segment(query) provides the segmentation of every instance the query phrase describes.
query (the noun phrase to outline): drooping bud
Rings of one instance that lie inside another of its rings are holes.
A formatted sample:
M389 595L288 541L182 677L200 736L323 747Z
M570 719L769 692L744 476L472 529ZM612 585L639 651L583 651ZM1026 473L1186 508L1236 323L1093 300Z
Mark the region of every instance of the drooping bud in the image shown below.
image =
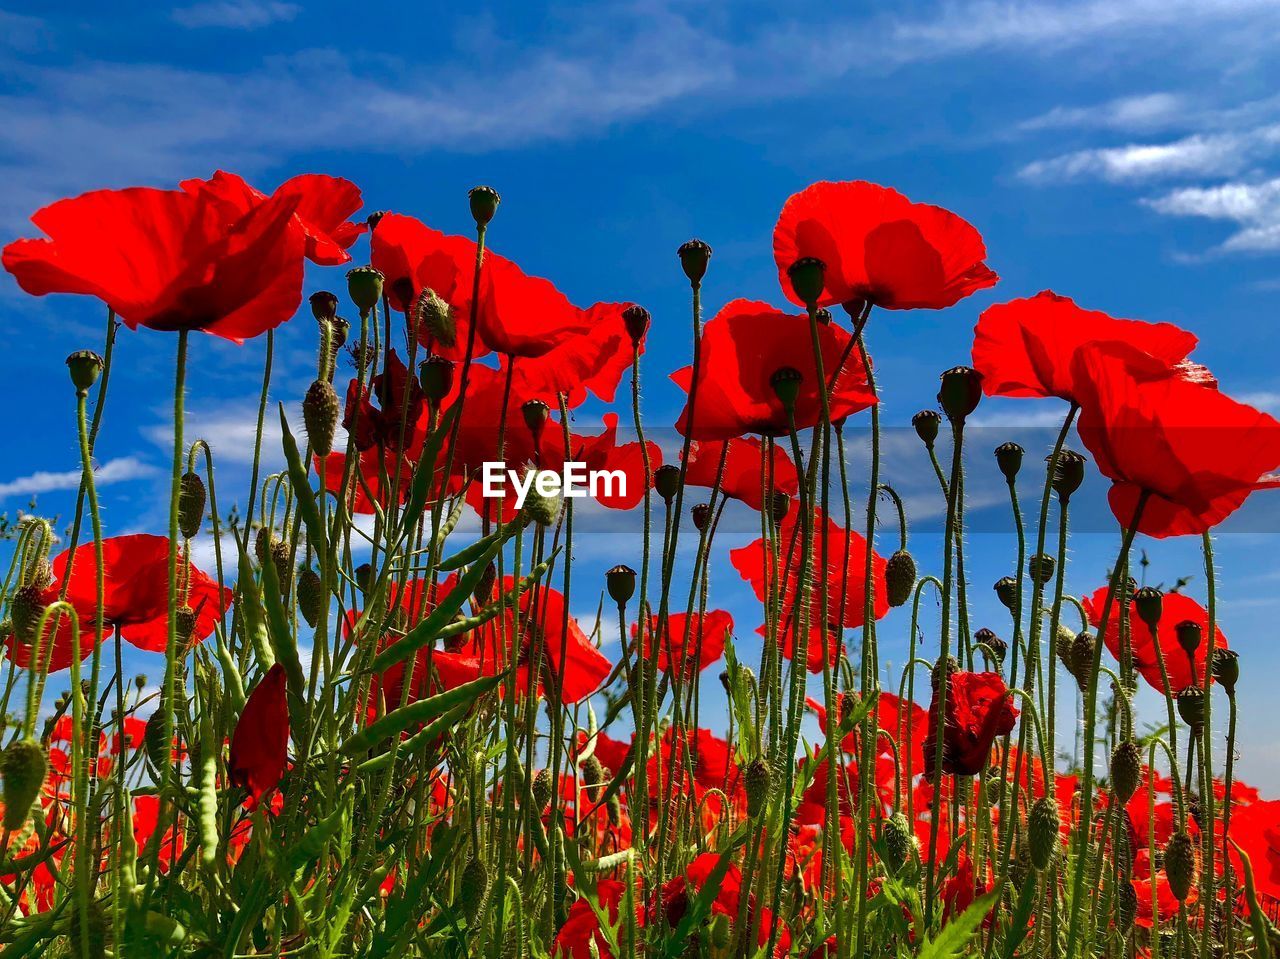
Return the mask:
M897 873L909 862L915 850L916 838L909 822L903 813L897 812L883 823L881 834L885 853L885 863L892 873Z
M352 301L362 313L367 313L377 306L383 295L384 275L379 271L369 266L352 268L347 274L348 292Z
M1194 843L1189 833L1180 829L1171 836L1163 851L1163 867L1171 890L1179 901L1186 901L1195 883L1198 870Z
M885 582L887 598L891 607L900 607L909 600L917 581L917 570L915 562L910 553L905 550L898 550L890 556L886 563L885 572Z
M1137 791L1141 781L1142 764L1141 749L1134 740L1126 740L1117 744L1112 754L1110 767L1112 792L1120 803L1127 803Z
M491 560L485 568L476 586L473 597L478 606L483 606L487 604L492 594L496 581L497 572L495 563Z
M699 239L691 239L680 246L677 251L683 271L694 287L699 286L705 275L712 252L711 246Z
M756 758L747 765L743 775L744 789L747 800L747 810L749 818L755 819L763 813L767 803L773 777L771 768L763 758Z
M636 586L636 571L625 565L617 565L609 570L606 574L606 584L609 595L618 605L625 606L634 594Z
M797 298L808 307L813 308L821 297L824 289L826 264L820 259L813 257L802 257L794 262L787 270L787 274Z
M206 501L206 489L202 478L194 471L187 471L181 476L180 483L178 513L179 530L184 538L191 539L198 534L203 520Z
M1011 611L1015 608L1018 599L1017 590L1017 582L1013 577L1005 576L998 580L993 587L1000 602Z
M1008 649L1008 643L988 628L981 628L974 635L974 639L977 643L987 646L998 663L1003 663Z
M29 646L33 645L41 617L46 609L41 590L33 582L17 588L10 602L9 612L15 635L20 641Z
M769 514L772 521L776 526L782 523L789 511L791 503L790 497L780 491L774 490L770 497L769 508Z
M414 315L417 327L436 343L448 347L455 346L457 339L457 329L455 317L451 305L429 288L424 288L414 303Z
M769 381L775 394L785 409L789 411L793 410L798 397L802 380L802 374L793 367L781 367L772 374Z
M175 616L175 632L179 650L184 652L190 649L197 623L197 616L195 610L190 606L185 604L177 608Z
M1178 692L1176 700L1178 712L1183 721L1195 732L1200 731L1204 726L1205 703L1205 696L1202 688L1195 685L1190 685Z
M638 305L630 305L622 314L624 326L631 340L633 348L637 348L643 340L651 324L651 313L643 307Z
M1175 635L1179 644L1188 656L1192 656L1199 647L1202 640L1202 627L1196 622L1189 620L1185 620L1175 625Z
M468 194L471 213L478 227L486 227L491 221L495 215L500 202L500 196L496 190L486 185L481 185L471 189Z
M4 806L3 825L5 830L15 832L21 830L45 782L48 771L48 761L44 750L36 740L29 738L14 740L5 751L0 763L0 773L3 777L3 794Z
M912 417L912 425L920 438L928 449L932 450L939 434L941 416L936 410L926 409L919 412Z
M1234 697L1235 687L1240 674L1239 655L1236 651L1222 647L1215 647L1211 666L1213 678L1220 684L1228 697Z
M1134 595L1134 602L1139 619L1154 633L1156 630L1162 614L1163 600L1163 592L1156 587L1144 586L1136 591Z
M995 449L995 457L999 468L1009 483L1014 482L1021 467L1025 451L1020 445L1014 442L1007 442L1002 444Z
M531 399L522 404L521 411L525 424L531 435L535 449L539 446L544 427L549 419L550 408L543 400Z
M665 464L657 469L654 473L654 489L668 505L673 501L679 489L681 481L680 469L672 464Z
M1051 454L1045 461L1053 465L1052 487L1057 494L1061 503L1066 504L1082 483L1085 475L1086 456L1071 449L1061 449L1055 464Z
M337 311L339 303L338 297L330 291L317 291L308 298L314 318L319 322L331 322L337 318Z
M543 528L547 528L555 524L560 515L562 500L560 496L543 494L538 488L538 484L534 481L527 494L521 512L526 521L535 523Z
M1028 571L1033 580L1041 585L1045 585L1052 580L1056 565L1056 560L1052 555L1045 553L1040 553L1032 556L1028 562Z
M1132 927L1137 916L1139 905L1139 899L1133 881L1120 881L1117 887L1118 930L1123 934L1127 934Z
M996 806L1002 801L1006 784L1002 774L1000 766L992 764L987 770L983 777L983 784L988 803L992 806Z
M55 581L51 564L47 558L41 557L31 564L26 577L26 583L43 592L53 585Z
M488 896L489 888L489 878L488 871L483 861L476 857L472 857L465 866L460 878L457 898L456 902L469 926L475 923Z
M423 391L430 403L437 404L448 395L453 386L455 363L441 356L431 355L419 365L419 378Z
M314 628L318 623L324 603L323 587L321 577L315 570L308 567L301 567L297 574L297 588L296 592L298 607L308 625Z
M1049 866L1058 847L1061 823L1059 808L1055 799L1051 796L1046 795L1037 800L1032 806L1028 815L1028 837L1031 862L1036 871L1042 871Z
M69 355L66 361L72 382L78 393L86 394L97 381L104 365L103 358L93 351L85 350L79 350Z
M941 376L941 385L938 395L938 400L944 412L954 422L962 423L976 408L981 400L982 392L981 386L982 375L971 367L958 366L944 372Z
M339 400L331 383L326 379L316 379L308 389L302 405L304 424L311 447L318 456L325 457L332 451L334 438L340 414Z
M549 770L544 768L536 773L531 784L531 797L534 810L539 814L548 807L551 801L553 790L552 776Z
M700 532L705 530L710 519L711 513L711 508L709 504L701 503L693 506L691 510L692 520L696 529Z

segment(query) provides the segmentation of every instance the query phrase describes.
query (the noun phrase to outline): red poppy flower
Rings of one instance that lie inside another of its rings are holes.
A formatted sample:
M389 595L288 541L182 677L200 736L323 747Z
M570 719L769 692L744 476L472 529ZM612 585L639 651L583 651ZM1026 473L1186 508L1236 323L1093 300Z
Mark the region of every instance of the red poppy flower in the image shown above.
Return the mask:
M686 486L714 488L718 477L721 493L744 503L757 511L763 508L763 492L762 471L769 470L770 491L794 497L799 489L797 470L782 446L775 443L770 459L766 464L764 446L758 438L748 437L723 441L695 441L691 443L685 478Z
M891 756L890 748L884 737L891 739L897 746L904 780L910 780L923 769L923 742L927 734L928 719L926 710L914 703L887 692L882 692L877 696L875 712L877 719L879 750L880 755ZM805 704L816 714L820 726L827 736L839 731L845 720L842 715L834 726L829 726L827 711L821 703L808 697ZM846 733L841 741L841 750L850 753L858 753L857 732L856 727ZM838 710L843 712L845 699L838 700Z
M739 299L728 304L704 327L692 438L698 440L726 440L749 434L781 436L789 433L788 416L770 380L779 369L790 368L802 374L794 415L797 431L812 427L819 421L821 404L808 316L783 313L763 303ZM818 330L826 381L834 384L829 396L831 419L837 421L875 404L859 354L849 349L850 333L833 324L820 324ZM688 394L692 389L692 366L673 372L671 379ZM687 432L690 412L687 402L676 426L683 433Z
M145 326L159 330L202 330L240 343L290 319L302 300L304 236L294 225L298 196L281 196L262 202L234 222L227 222L222 204L210 195L142 188L97 191L57 202L33 214L32 222L50 238L17 240L3 249L3 264L28 294L75 293L96 296L113 309L130 328Z
M1275 902L1280 899L1280 801L1266 801L1239 808L1232 814L1230 836L1249 856L1258 892ZM1236 876L1242 872L1237 863Z
M1097 342L1125 344L1150 356L1155 362L1171 369L1181 364L1197 344L1196 336L1171 324L1114 318L1103 312L1084 309L1069 298L1047 290L1030 297L992 306L982 313L974 331L973 366L983 375L982 386L985 394L1015 397L1056 397L1076 403L1072 366L1073 360L1082 347Z
M833 664L840 648L842 628L863 626L866 597L865 569L867 548L865 539L856 532L841 528L819 509L814 509L814 534L811 559L807 563L811 587L807 665L811 673L822 671L824 653ZM778 528L778 566L774 564L763 538L730 552L730 560L741 577L750 582L757 597L764 601L768 595L767 584L783 579L781 634L785 656L792 656L799 615L796 602L802 547L800 511L795 503ZM873 554L874 606L875 619L881 619L889 610L884 581L885 559ZM827 595L826 613L822 612L822 587L825 583ZM826 643L821 642L820 634L826 634Z
M667 924L673 928L677 927L690 906L690 891L697 896L716 871L720 857L718 853L709 852L698 855L683 872L664 884L660 891L660 906L664 912ZM723 915L732 923L737 922L742 886L741 871L736 863L730 863L711 903L710 910L712 916ZM773 930L773 916L769 909L760 907L758 947L766 945ZM784 926L780 931L775 955L786 955L790 949L790 931ZM747 908L748 924L755 925L756 897L750 893ZM651 903L649 912L656 913L655 904ZM650 922L656 920L656 915L650 915Z
M578 898L570 907L565 922L556 935L552 948L553 959L616 959L600 926L599 919L595 910L586 898ZM596 883L596 894L599 907L604 910L612 926L617 926L620 921L620 907L624 897L625 884L617 880L604 878ZM643 915L637 915L637 922L642 924Z
M283 667L278 663L270 668L248 697L233 731L229 751L228 771L231 782L248 791L249 808L255 808L265 795L275 789L282 777L286 764L290 727L286 695L286 679Z
M628 303L597 303L584 311L588 331L583 333L566 337L546 353L536 357L520 357L515 366L516 391L528 399L540 399L553 408L557 407L559 394L565 394L568 407L575 408L585 402L589 392L608 404L613 402L623 374L632 364L633 348L622 314L632 305ZM644 353L644 341L640 345L640 354Z
M104 604L103 608L104 630L118 629L122 638L140 649L164 653L168 642L168 584L169 538L146 534L111 537L103 541ZM70 579L65 599L76 610L80 627L81 659L87 658L94 648L97 607L97 561L93 542L78 546L73 557L66 550L52 561L54 581L40 596L44 607L58 601L71 559ZM196 567L184 564L179 556L179 577L188 567L190 571L185 600L196 615L191 640L193 644L207 638L231 604L231 589L219 590L216 582ZM52 642L51 672L67 668L73 659L71 627L65 618L59 617L57 627L43 641L41 656L45 656ZM29 665L31 648L11 635L5 638L6 654L23 667Z
M133 799L133 831L135 844L139 850L145 849L159 826L159 819L160 796L142 795ZM158 844L159 858L162 871L166 872L180 857L185 847L183 832L171 824L165 831Z
M366 229L366 224L347 221L362 205L361 190L352 182L342 178L316 174L304 174L293 177L281 184L270 197L254 188L236 174L218 170L209 180L190 179L180 182L181 188L191 194L204 193L220 201L226 221L232 223L269 199L294 198L296 203L293 225L305 237L305 256L319 265L336 265L349 262L351 257L345 252Z
M631 749L631 741L624 742L613 738L603 732L597 731L594 735L594 749L593 754L601 763L605 769L614 772L621 770ZM587 747L589 738L587 732L579 731L577 735L577 746L576 755L580 757Z
M1113 481L1108 497L1114 515L1123 526L1132 524L1140 495L1150 494L1138 524L1139 531L1158 538L1206 532L1239 508L1254 490L1280 485L1280 479L1263 475L1280 465L1280 424L1273 417L1233 400L1213 388L1187 380L1155 364L1146 355L1119 344L1094 344L1078 353L1073 366L1074 389L1082 405L1077 431L1103 474Z
M375 446L392 450L420 449L425 437L425 397L417 379L407 368L393 348L387 355L385 367L364 386L355 377L349 382L342 424L353 436L356 448L363 452Z
M700 802L709 790L718 790L732 799L738 798L741 790L739 770L733 747L708 729L686 730L678 736L671 726L660 739L658 752L651 757L647 768L651 803L654 807L680 792L689 793L695 803ZM707 811L717 816L723 811L717 799L714 806ZM687 777L692 769L692 781Z
M1199 603L1184 594L1171 592L1164 595L1161 618L1158 625L1157 634L1174 694L1190 685L1202 683L1209 644L1207 612ZM1129 622L1131 651L1135 668L1154 689L1162 692L1164 688L1152 632L1139 616L1135 601L1130 607ZM1200 628L1202 639L1194 654L1195 666L1193 674L1191 660L1176 638L1176 626L1185 621L1195 622ZM1121 654L1119 610L1113 606L1107 632L1103 638L1106 647L1118 661ZM1083 604L1093 626L1098 628L1108 589L1103 587L1085 599ZM1214 642L1215 648L1228 648L1228 642L1221 629L1217 627Z
M722 657L726 638L733 630L733 617L724 610L712 610L703 614L695 613L691 616L681 613L668 615L665 633L661 631L659 616L651 616L646 632L646 658L656 658L659 668L670 673L682 663L687 663L688 674L707 669ZM633 624L630 631L634 640L638 634L638 624Z
M1163 927L1179 912L1180 904L1169 883L1162 868L1155 869L1155 895L1152 894L1152 867L1148 848L1139 848L1134 857L1132 882L1138 905L1135 922L1140 928L1151 929L1155 924L1156 908L1153 908L1153 901L1158 910L1159 922ZM1193 889L1192 901L1198 896Z
M981 673L954 671L948 680L943 736L942 772L954 775L973 776L986 768L991 747L996 737L1011 732L1019 713L1012 703L1013 698L999 673L991 672ZM923 757L925 771L932 776L935 762L940 708L936 689L929 713L929 722Z
M970 223L943 208L911 201L895 190L864 181L817 182L787 199L774 231L774 255L783 292L799 305L786 272L799 258L814 257L826 264L825 288L818 304L822 307L864 300L885 309L946 308L973 292L995 285L999 277L984 264L986 252L981 235Z

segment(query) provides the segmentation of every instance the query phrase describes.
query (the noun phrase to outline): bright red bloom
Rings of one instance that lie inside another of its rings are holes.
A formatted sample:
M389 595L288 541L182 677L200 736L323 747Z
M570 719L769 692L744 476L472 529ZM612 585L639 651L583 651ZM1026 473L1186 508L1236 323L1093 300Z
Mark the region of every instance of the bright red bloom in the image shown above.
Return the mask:
M887 692L881 692L877 697L875 710L878 730L879 755L891 757L890 747L885 741L885 735L897 745L903 779L908 781L923 770L923 741L927 735L928 721L926 710L914 703ZM816 699L806 698L806 704L816 715L820 726L827 737L839 731L846 718L842 714L834 726L829 725L827 710ZM857 727L852 727L841 739L841 750L854 754L858 753ZM845 701L842 697L837 703L838 711L843 712Z
M973 776L986 768L991 747L996 737L1012 732L1019 713L1012 703L1013 698L999 673L991 672L976 672L954 671L948 680L943 736L942 772L954 775ZM936 688L929 712L928 732L924 745L923 761L926 773L932 775L935 766L939 715L941 711Z
M1280 424L1273 417L1231 399L1214 388L1190 381L1121 344L1095 344L1079 352L1073 364L1073 388L1082 408L1078 424L1079 435L1103 474L1113 481L1108 497L1114 516L1126 527L1132 524L1140 495L1151 493L1138 523L1139 531L1158 538L1206 532L1239 508L1254 490L1280 485L1280 479L1263 475L1280 465Z
M774 255L783 292L799 305L786 272L799 258L814 257L826 264L825 287L818 305L827 306L865 300L885 309L946 308L973 292L995 285L999 277L984 264L986 252L981 235L970 223L943 208L911 201L895 190L864 181L818 182L787 199L774 231Z
M660 624L658 615L651 616L646 632L646 658L656 658L660 670L671 672L683 662L687 663L688 674L707 669L722 657L726 638L733 630L733 617L724 610L712 610L703 614L695 613L690 617L683 613L670 614L667 618L666 630L660 635ZM633 639L638 636L638 624L633 624L630 631Z
M113 309L130 328L145 326L159 330L202 330L240 343L290 319L302 300L304 236L294 225L298 196L278 196L256 206L234 222L227 222L223 204L209 194L135 188L97 191L57 202L35 213L31 221L50 238L17 240L3 249L3 265L30 294L75 293L96 296Z
M763 508L762 468L769 471L770 490L793 498L799 490L797 470L782 446L775 444L769 462L765 460L764 446L758 438L747 437L722 441L695 441L691 443L685 478L686 486L714 488L718 477L720 492L757 510Z
M770 380L779 369L790 368L802 374L794 415L797 431L814 426L820 419L819 383L807 316L783 313L764 303L741 299L730 302L703 328L701 353L692 438L698 440L727 440L748 434L789 435L788 416ZM876 403L859 354L850 348L850 333L831 323L818 326L825 378L833 385L829 397L831 419L836 422ZM693 386L693 366L673 372L671 379L688 394ZM690 408L687 402L676 426L684 434L689 428Z
M108 538L103 543L104 595L103 617L105 633L117 628L122 639L146 651L165 652L168 640L168 584L169 538L146 533ZM71 571L65 599L76 610L79 622L82 661L93 651L97 615L97 563L94 543L90 542L78 546L73 556L66 550L52 561L54 581L40 596L45 607L59 600L70 557ZM192 564L186 593L187 603L196 614L192 640L193 644L207 638L232 601L231 589L219 589L216 582ZM45 656L52 641L51 672L69 667L73 658L71 626L64 617L58 617L56 629L44 639L41 656ZM11 635L5 638L6 654L22 666L29 666L31 649ZM180 579L186 567L180 554L178 566Z
M730 560L741 577L750 582L758 599L766 600L768 584L783 578L781 635L785 655L792 656L798 625L797 594L800 564L806 563L811 590L808 621L809 632L807 668L814 673L822 671L824 651L829 661L834 663L840 647L842 629L863 626L866 597L865 569L867 548L865 539L856 532L844 529L816 508L812 555L807 562L802 556L802 532L799 506L795 502L778 528L778 566L773 560L763 539L730 551ZM874 614L878 620L890 610L884 583L885 559L873 554ZM825 583L827 594L826 613L822 612L822 588ZM825 644L818 638L825 633Z
M521 357L515 364L515 390L527 399L540 399L553 408L557 407L559 394L565 393L568 407L575 408L585 402L588 392L605 402L613 402L622 376L631 366L633 355L632 343L622 315L632 304L626 303L597 303L584 311L588 328L586 332L564 338L548 352L536 357ZM642 340L639 351L643 355L645 347ZM504 367L511 360L503 359Z
M417 379L407 368L394 349L388 352L385 367L364 387L356 377L349 381L342 426L352 434L356 448L362 452L377 446L383 449L402 450L420 449L424 438L425 424L420 424L425 405L425 397Z
M711 878L719 863L720 854L709 852L698 855L681 874L666 882L660 891L662 907L669 927L676 928L690 907L690 889L695 897ZM737 922L742 884L741 871L736 863L730 863L710 905L711 915L724 915L732 922ZM773 917L771 911L764 907L760 913L758 946L766 945L773 930ZM786 955L790 948L790 932L783 926L779 936L775 955ZM749 924L754 924L756 905L755 894L749 894L747 914ZM651 921L656 920L656 915L651 915ZM654 912L654 903L649 909Z
M1235 810L1231 819L1230 838L1240 845L1250 859L1258 892L1268 897L1274 902L1280 900L1280 800L1255 803ZM1240 875L1242 871L1237 866L1235 874Z
M553 959L615 959L602 930L595 910L585 898L578 898L571 906L564 924L557 933L552 948ZM620 881L606 878L598 880L596 891L599 905L606 913L612 925L619 924L620 909L626 886ZM642 925L643 915L639 914L636 922Z
M708 790L716 789L733 798L739 792L739 770L732 745L705 728L687 731L678 739L673 728L668 727L659 744L658 754L649 759L649 781L652 801L655 805L680 791L688 791L696 803ZM674 785L667 785L668 776L674 768ZM688 783L688 768L692 768L693 782Z
M973 366L983 375L982 386L987 396L1056 397L1076 403L1072 364L1081 348L1095 342L1124 344L1149 355L1154 361L1171 369L1181 364L1197 344L1196 336L1171 324L1114 318L1103 312L1084 309L1069 298L1047 290L1031 297L992 306L982 313L974 331Z
M255 808L265 795L275 789L283 775L286 764L290 726L286 695L286 678L282 665L278 663L270 668L248 697L232 734L228 764L228 772L231 782L247 791L250 808Z
M367 228L363 223L348 222L348 218L363 206L360 188L349 180L325 175L304 174L293 177L281 184L270 197L254 188L238 175L218 170L210 180L189 179L181 182L180 188L194 195L205 193L222 204L225 220L231 224L270 199L296 198L293 226L305 237L305 257L320 265L337 265L349 262L351 257L345 252Z
M1161 616L1157 631L1160 646L1174 694L1192 684L1202 685L1209 642L1207 611L1197 602L1184 594L1171 592L1164 595ZM1130 644L1135 668L1154 689L1163 692L1164 686L1156 653L1156 638L1139 616L1135 601L1129 611ZM1201 628L1201 641L1194 654L1195 664L1193 675L1191 660L1176 638L1176 626L1185 621L1195 622ZM1120 632L1120 610L1114 600L1104 644L1118 661L1121 655ZM1093 626L1098 628L1108 589L1103 587L1084 599L1083 604ZM1214 642L1215 648L1228 648L1228 641L1221 629L1216 628Z

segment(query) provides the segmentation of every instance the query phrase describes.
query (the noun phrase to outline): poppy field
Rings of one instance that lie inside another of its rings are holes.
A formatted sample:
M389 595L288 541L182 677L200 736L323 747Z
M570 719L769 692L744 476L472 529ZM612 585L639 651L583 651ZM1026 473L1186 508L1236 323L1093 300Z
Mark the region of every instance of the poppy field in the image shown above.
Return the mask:
M630 300L579 305L502 254L502 200L486 185L467 194L473 235L449 235L406 212L367 212L355 183L307 173L266 194L230 172L164 189L99 190L34 212L31 235L3 247L3 267L27 295L72 294L99 301L106 334L66 358L81 474L73 518L24 515L13 529L1 601L0 957L530 957L535 959L953 957L1270 957L1280 944L1280 809L1235 770L1240 655L1220 628L1214 530L1256 494L1280 485L1280 421L1229 396L1195 356L1197 336L1170 323L1118 318L1051 290L990 305L937 387L937 404L898 424L882 416L873 347L887 349L915 311L941 311L999 283L979 230L961 215L866 181L816 182L784 201L772 233L778 285L773 301L703 302L713 248L694 238L674 251L670 280L688 293L685 314L658 316ZM132 412L108 401L118 337L167 337L172 456L166 529L114 530L95 483L95 444L103 422ZM218 485L221 450L188 428L185 400L206 336L232 341L264 369L248 488ZM967 476L995 477L1018 543L993 591L1001 617L979 619L967 561ZM972 421L987 396L1059 400L1052 444L974 449ZM882 448L892 426L927 454L941 549L912 550L912 508ZM1105 488L1112 555L1104 577L1071 564L1071 509L1085 480ZM274 333L284 322L313 329L314 382L295 396L271 386ZM1189 537L1204 559L1190 588L1148 586L1138 557ZM586 522L612 516L618 563L601 576L574 556ZM585 498L549 493L531 479L575 464L615 478ZM673 423L646 413L643 384L668 375L685 399ZM646 342L681 344L686 366L652 369ZM141 654L154 664L155 687L123 666ZM1056 746L1076 730L1080 756L1069 763ZM755 602L718 598L730 578ZM595 428L574 421L589 408L607 410ZM497 495L480 477L497 463Z

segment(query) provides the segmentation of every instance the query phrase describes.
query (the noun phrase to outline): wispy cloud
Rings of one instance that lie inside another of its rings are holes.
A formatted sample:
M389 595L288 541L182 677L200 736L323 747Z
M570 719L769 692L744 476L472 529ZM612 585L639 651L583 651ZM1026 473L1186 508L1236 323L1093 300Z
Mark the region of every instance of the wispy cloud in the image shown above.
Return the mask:
M1280 177L1258 182L1229 182L1209 187L1191 187L1178 189L1158 197L1142 201L1150 208L1165 215L1197 217L1232 222L1240 228L1217 247L1219 252L1255 252L1280 250Z
M61 471L40 471L5 482L0 482L0 499L23 496L32 496L78 488L82 477L81 469ZM157 467L133 456L110 459L94 469L96 486L102 486L120 483L155 475L158 471Z
M278 0L214 0L176 9L172 13L172 19L180 25L190 28L213 27L248 30L257 29L281 22L293 20L302 10L299 5Z
M1018 125L1022 131L1073 129L1098 129L1127 131L1146 131L1185 121L1189 107L1188 97L1167 91L1116 98L1097 105L1069 107L1059 105Z

